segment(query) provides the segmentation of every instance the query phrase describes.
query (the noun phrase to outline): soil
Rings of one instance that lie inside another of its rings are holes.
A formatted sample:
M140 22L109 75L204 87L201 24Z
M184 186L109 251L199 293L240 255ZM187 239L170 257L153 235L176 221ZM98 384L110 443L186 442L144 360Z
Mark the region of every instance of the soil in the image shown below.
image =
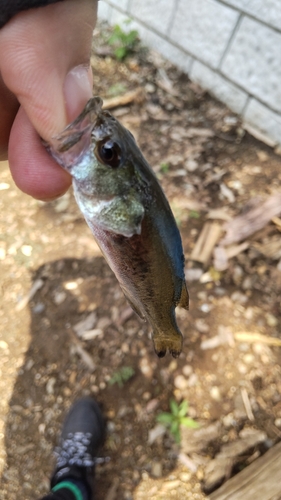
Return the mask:
M121 64L109 55L104 57L93 55L94 93L104 98L141 88L140 97L130 104L111 111L134 135L145 156L157 174L179 224L184 249L190 297L190 312L178 309L178 322L184 338L183 352L177 360L169 356L159 360L154 352L148 324L143 322L131 311L114 276L105 262L70 193L57 201L40 203L19 192L11 179L7 163L1 170L1 218L0 257L1 261L0 420L0 444L1 500L35 499L47 493L54 464L53 450L58 441L62 421L71 403L81 395L93 395L101 406L107 420L108 434L101 456L111 458L96 468L96 500L165 499L206 499L206 464L217 455L223 444L235 441L246 428L265 431L266 440L248 451L230 473L235 474L281 438L281 419L280 347L269 342L271 338L280 338L280 308L281 268L279 257L262 254L254 243L280 239L278 223L269 222L265 229L251 237L248 249L231 259L226 271L215 271L212 258L204 265L190 259L190 255L210 211L215 208L225 209L232 216L241 213L253 198L265 198L280 188L280 155L245 132L236 116L189 80L187 76L155 54L140 50ZM178 446L168 430L157 437L150 435L157 425L157 415L168 410L170 398L189 401L189 416L203 428L219 421L219 432L204 448L188 453L184 443ZM203 348L204 342L219 334L223 340L214 348ZM114 382L126 367L131 369L127 381ZM247 341L238 341L234 334L241 331L249 333ZM262 341L249 341L251 332L263 334ZM222 182L228 191L221 189Z

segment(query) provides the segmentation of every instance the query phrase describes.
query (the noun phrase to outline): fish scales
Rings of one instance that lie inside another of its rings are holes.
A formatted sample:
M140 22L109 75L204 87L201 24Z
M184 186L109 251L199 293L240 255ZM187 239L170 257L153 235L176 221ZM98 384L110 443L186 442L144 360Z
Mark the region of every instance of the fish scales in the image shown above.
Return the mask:
M104 256L115 275L128 301L136 313L142 318L148 320L152 328L152 335L155 351L159 357L163 357L167 350L176 358L182 350L182 335L176 323L175 308L178 304L188 310L189 299L184 276L184 258L180 234L170 207L158 180L139 149L131 133L126 129L107 111L102 110L102 100L98 97L93 97L87 104L83 111L74 122L70 125L46 147L55 160L72 175L75 198Z

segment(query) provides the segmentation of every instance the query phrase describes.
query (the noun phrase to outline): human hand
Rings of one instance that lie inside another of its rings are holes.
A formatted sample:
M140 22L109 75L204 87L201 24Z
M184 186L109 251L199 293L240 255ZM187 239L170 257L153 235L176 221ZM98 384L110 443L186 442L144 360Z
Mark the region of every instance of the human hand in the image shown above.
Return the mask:
M11 19L0 31L0 109L0 159L8 158L12 176L20 189L38 199L52 199L64 193L71 183L69 175L51 159L42 144L40 137L48 141L78 115L92 94L92 75L89 63L93 30L96 22L96 0L67 0L44 7L36 8L21 12Z

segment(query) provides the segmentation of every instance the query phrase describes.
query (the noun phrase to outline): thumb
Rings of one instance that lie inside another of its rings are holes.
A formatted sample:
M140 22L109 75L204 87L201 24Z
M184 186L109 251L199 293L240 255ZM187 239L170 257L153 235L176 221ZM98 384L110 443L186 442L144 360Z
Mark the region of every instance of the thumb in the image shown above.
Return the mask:
M41 137L48 141L54 135L61 131L71 119L79 113L92 93L92 78L88 68L91 48L92 34L96 20L96 2L92 0L68 0L44 7L28 10L17 15L8 22L0 32L0 67L3 80L10 91L15 95L25 111L31 123Z

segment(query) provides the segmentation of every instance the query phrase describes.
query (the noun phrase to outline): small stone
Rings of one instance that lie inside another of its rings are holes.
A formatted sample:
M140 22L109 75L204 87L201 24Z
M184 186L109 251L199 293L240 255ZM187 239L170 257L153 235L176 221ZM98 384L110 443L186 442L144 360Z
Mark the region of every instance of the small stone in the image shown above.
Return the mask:
M244 294L238 291L236 291L231 295L231 299L233 302L237 302L243 305L244 304L248 301L248 297Z
M249 344L245 343L242 343L238 345L238 347L239 351L244 352L248 352L250 348Z
M223 422L224 427L228 429L229 428L233 426L236 422L232 413L227 414L229 415L224 416L222 420Z
M252 320L254 316L254 308L250 307L247 307L244 314L245 319Z
M196 386L198 382L198 378L197 374L193 373L192 373L187 383L189 387L191 387Z
M197 161L193 159L188 159L185 164L186 169L190 172L191 172L195 171L198 167L198 165L199 165Z
M147 413L151 413L155 411L159 405L159 400L157 399L152 399L147 403L146 407L146 411ZM149 394L148 392L147 394Z
M45 305L42 303L38 303L32 308L32 312L35 314L39 314L42 313L45 309Z
M243 361L247 364L252 364L255 360L255 358L253 354L249 353L243 356Z
M274 327L277 326L278 322L277 318L273 315L269 313L266 314L266 319L268 326Z
M212 399L218 402L221 401L221 395L220 390L217 386L213 386L210 391L210 395Z
M243 281L242 283L242 287L244 290L248 290L253 288L253 278L251 276L247 276Z
M172 360L169 365L168 369L170 373L174 372L177 368L177 362L176 360Z
M64 284L64 288L67 290L74 290L78 288L78 283L74 281L72 282L68 282Z
M190 268L185 270L185 277L188 283L189 282L194 281L198 281L201 277L203 274L203 270L199 268Z
M58 305L62 304L66 298L67 296L65 292L63 291L59 292L55 292L53 298L55 304Z
M166 432L166 427L162 424L157 424L154 428L150 429L148 433L148 445L152 445L156 440L163 437Z
M146 391L147 392L144 392L142 396L145 401L148 401L151 397L151 393Z
M57 380L53 377L51 377L48 381L46 385L46 390L47 394L54 394L54 388L56 381Z
M198 470L196 474L198 480L201 481L203 480L204 476L203 470L199 469Z
M247 373L248 370L244 363L239 362L238 364L237 362L237 367L240 374L244 374L243 375Z
M153 373L153 372L152 368L147 359L145 357L141 359L139 363L139 367L144 376L150 379L152 377Z
M281 418L276 418L274 422L274 425L279 428L281 428Z
M201 333L205 333L209 332L209 327L205 322L205 321L200 318L195 320L195 326L197 330Z
M211 308L211 305L206 303L205 303L201 305L200 308L202 312L206 313L210 312Z
M6 256L6 250L4 248L0 248L0 260L4 260Z
M191 365L186 365L182 368L184 369L182 370L184 375L187 377L188 377L193 373L193 369Z
M188 384L186 379L183 375L179 375L175 377L174 384L177 389L182 390L186 389L188 386Z
M155 477L155 478L159 478L162 477L162 466L161 462L152 462L151 471L151 475Z
M156 89L155 85L151 83L147 83L145 86L145 91L148 93L153 93L157 90Z
M180 479L182 482L186 482L190 481L191 477L192 477L191 473L187 472L184 472L180 474Z
M108 421L107 424L107 429L108 433L113 433L115 430L116 426L114 422L112 421Z
M8 342L6 342L2 340L0 340L0 349L2 349L6 351L7 351L9 347L7 343Z
M32 253L33 249L32 246L28 245L24 245L21 247L21 251L25 256L30 257Z

